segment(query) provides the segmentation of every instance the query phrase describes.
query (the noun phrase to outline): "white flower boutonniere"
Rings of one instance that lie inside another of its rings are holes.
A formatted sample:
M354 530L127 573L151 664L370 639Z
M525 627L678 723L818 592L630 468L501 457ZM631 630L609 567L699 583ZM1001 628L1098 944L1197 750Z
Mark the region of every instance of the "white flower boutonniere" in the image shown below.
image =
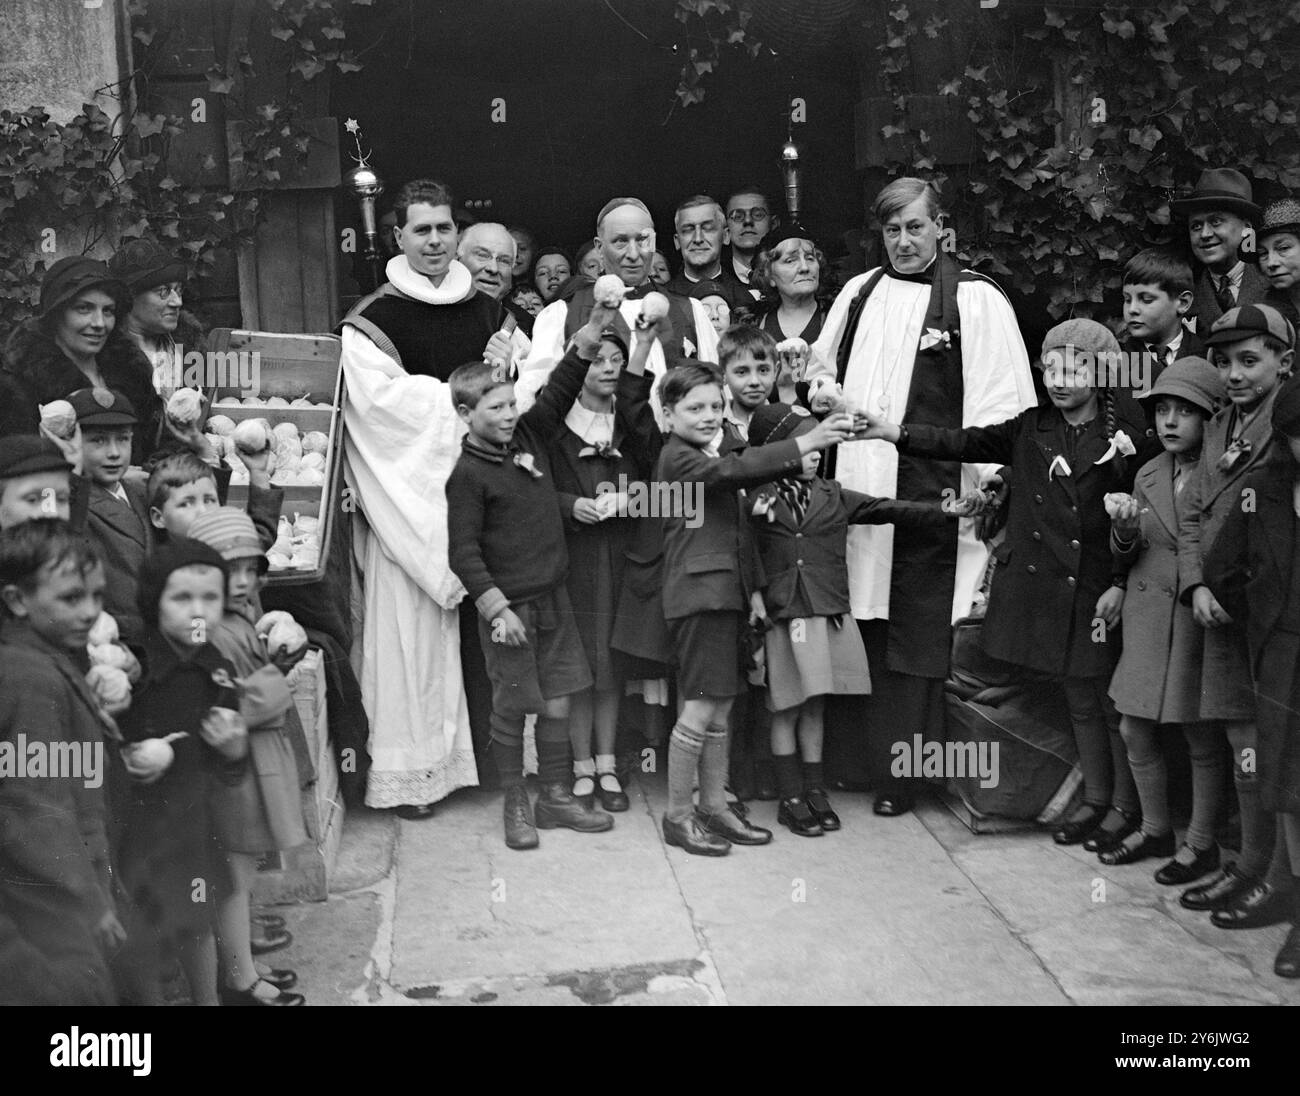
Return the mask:
M926 328L919 342L919 350L926 350L940 344L946 349L951 349L951 336L950 332L932 328Z
M774 495L762 494L756 500L752 512L753 519L757 519L765 516L769 523L775 521L774 504L776 500Z
M1054 458L1049 467L1048 476L1049 482L1058 475L1065 477L1071 476L1072 472L1070 467L1063 455L1057 454Z
M512 462L535 478L543 478L543 472L536 467L533 454L525 452L515 454Z
M1122 431L1116 431L1106 451L1101 458L1094 462L1095 465L1100 465L1112 459L1118 453L1127 457L1136 454L1136 449L1130 438Z

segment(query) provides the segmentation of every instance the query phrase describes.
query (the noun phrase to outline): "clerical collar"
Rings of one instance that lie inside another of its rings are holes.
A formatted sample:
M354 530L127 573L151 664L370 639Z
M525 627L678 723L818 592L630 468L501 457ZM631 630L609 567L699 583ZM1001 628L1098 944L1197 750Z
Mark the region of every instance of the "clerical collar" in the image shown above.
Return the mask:
M938 257L938 251L921 271L913 273L898 272L887 259L884 265L884 273L893 278L920 284L932 284Z

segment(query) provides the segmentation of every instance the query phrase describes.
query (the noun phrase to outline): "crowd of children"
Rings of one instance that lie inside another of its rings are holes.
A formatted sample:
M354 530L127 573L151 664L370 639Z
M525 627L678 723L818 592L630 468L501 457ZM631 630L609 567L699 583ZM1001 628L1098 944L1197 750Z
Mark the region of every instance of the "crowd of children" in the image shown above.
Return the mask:
M268 968L253 957L289 944L282 917L252 915L251 892L259 857L306 841L299 778L286 728L299 728L286 675L306 651L306 637L268 649L257 590L279 517L281 491L268 485L266 454L252 454L248 512L221 505L230 472L206 462L211 453L196 430L176 432L184 446L160 450L143 476L129 469L136 413L126 395L107 388L85 388L67 395L77 423L70 436L17 435L0 440L0 696L0 741L40 760L38 770L0 773L0 1003L160 1003L179 992L196 1004L302 1005L294 971Z
M513 374L496 361L464 364L449 377L452 400L468 431L447 488L450 563L475 613L491 686L491 748L503 788L503 836L510 849L535 849L542 829L607 832L630 803L615 743L624 695L670 709L664 842L704 857L773 841L730 790L732 740L769 759L779 825L804 838L840 830L822 766L824 697L871 692L871 666L850 612L845 542L850 524L940 525L987 509L987 494L923 503L870 497L819 474L831 447L880 438L915 458L1004 465L1011 485L981 636L989 656L1060 687L1082 774L1082 800L1051 835L1117 866L1159 858L1155 879L1225 929L1300 921L1300 381L1294 381L1294 283L1300 279L1300 207L1282 202L1266 211L1256 238L1279 296L1272 304L1231 298L1224 273L1195 333L1183 323L1202 288L1187 262L1154 248L1133 256L1123 270L1124 341L1095 320L1071 319L1051 329L1040 346L1046 404L989 427L958 429L891 421L803 383L763 330L742 324L721 332L717 363L683 360L656 379L646 372L650 347L669 336L670 318L647 316L631 350L615 306L598 299L528 410L517 410ZM170 959L180 964L194 1003L301 1005L294 973L258 964L253 931L283 941L283 926L250 916L258 857L305 841L292 739L297 722L286 676L306 648L267 647L258 594L281 503L257 455L251 455L248 512L220 505L225 483L197 429L174 431L184 447L157 457L145 481L128 472L138 416L123 393L90 387L68 395L79 426L71 441L29 436L0 439L0 738L100 750L105 779L0 779L0 1000L161 1003ZM1191 759L1191 818L1180 840L1171 808L1168 725L1178 727ZM1240 828L1239 856L1220 861L1229 756ZM531 798L524 772L525 725L534 716L539 794ZM1277 955L1277 974L1300 978L1300 926ZM117 644L116 674L94 671L87 651Z

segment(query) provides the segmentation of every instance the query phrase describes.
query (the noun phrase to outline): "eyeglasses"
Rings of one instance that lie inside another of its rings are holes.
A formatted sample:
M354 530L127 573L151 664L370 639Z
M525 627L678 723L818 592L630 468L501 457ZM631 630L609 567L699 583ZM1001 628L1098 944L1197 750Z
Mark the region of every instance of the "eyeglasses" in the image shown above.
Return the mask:
M476 261L480 263L485 267L492 265L500 269L508 270L512 269L515 261L513 256L505 255L498 255L494 256L489 252L475 248L472 254Z
M765 207L754 207L749 209L736 209L727 214L728 220L736 224L740 224L748 220L759 222L769 219L770 213Z

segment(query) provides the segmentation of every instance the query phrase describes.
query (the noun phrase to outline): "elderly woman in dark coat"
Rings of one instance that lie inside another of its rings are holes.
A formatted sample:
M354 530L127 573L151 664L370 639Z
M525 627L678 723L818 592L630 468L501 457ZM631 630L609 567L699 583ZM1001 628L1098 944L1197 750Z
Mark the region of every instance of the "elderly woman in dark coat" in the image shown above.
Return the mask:
M764 293L756 307L760 326L779 343L788 338L801 338L810 344L817 339L834 293L833 287L829 284L826 257L805 228L793 221L773 230L764 237L756 254L751 277L751 285Z
M42 282L38 314L13 329L0 352L0 436L38 432L39 407L88 385L119 390L137 407L146 406L152 394L147 366L132 360L115 330L132 302L128 288L112 275L104 263L83 257L62 258L49 269Z
M152 392L145 404L133 400L141 419L137 440L145 455L175 441L167 427L163 408L173 392L182 385L183 369L189 369L185 359L192 352L203 353L206 348L203 330L195 315L183 309L185 265L154 241L139 239L125 242L108 262L109 272L128 287L131 302L129 310L120 320L118 327L124 353L131 362L134 374L142 371L151 378ZM217 382L210 376L198 377L199 387L210 388ZM195 387L194 379L187 379L185 386Z

